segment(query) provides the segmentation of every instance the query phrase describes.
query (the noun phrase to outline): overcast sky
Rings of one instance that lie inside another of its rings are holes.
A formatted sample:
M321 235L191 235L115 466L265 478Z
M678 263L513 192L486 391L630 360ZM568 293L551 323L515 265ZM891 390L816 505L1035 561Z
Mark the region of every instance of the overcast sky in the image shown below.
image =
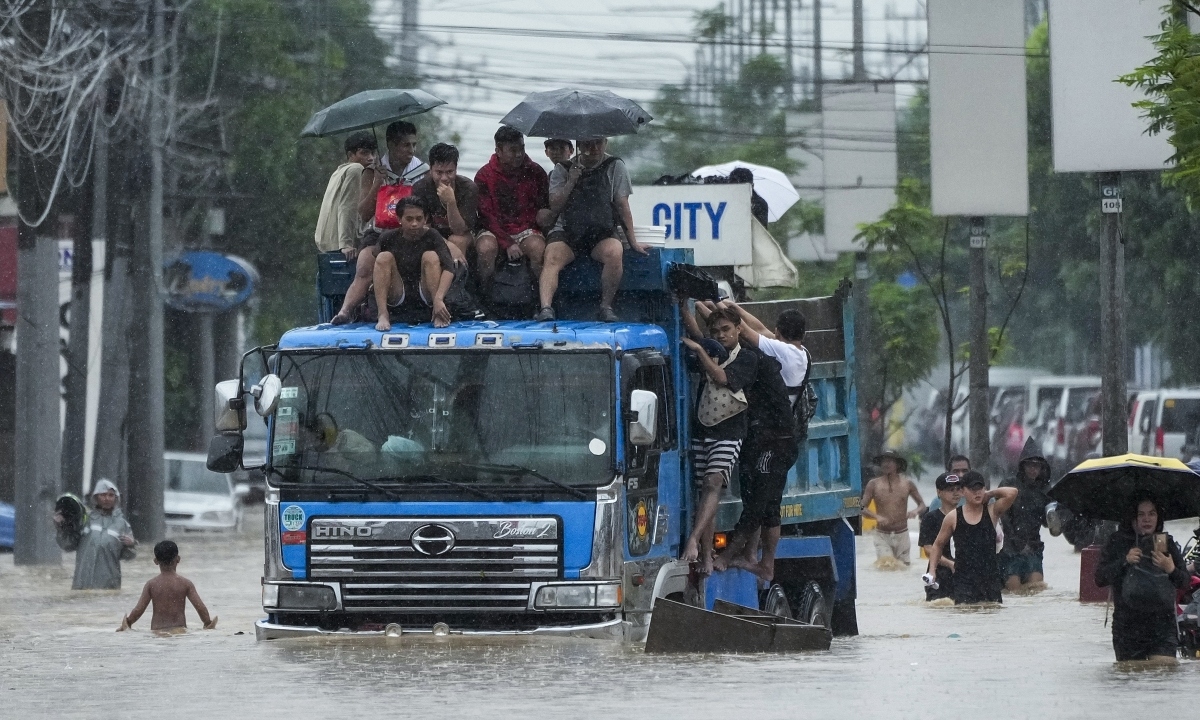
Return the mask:
M450 103L435 111L461 135L462 171L469 176L490 157L497 121L529 92L571 85L607 89L649 105L660 85L683 80L694 59L696 45L679 41L691 35L695 12L717 6L716 0L601 0L589 4L552 0L421 0L420 19L424 40L421 56L421 73L433 80L424 86ZM895 16L924 17L922 0L866 0L866 47L903 41L918 42L924 37L924 22L899 20ZM849 47L852 32L851 0L823 0L824 76L835 79L849 75ZM382 36L389 37L399 25L399 0L376 0L376 17ZM797 43L811 45L812 0L804 0L797 12ZM530 157L545 163L539 142L529 143ZM524 33L561 32L574 37L535 37ZM633 35L633 40L610 37L613 33ZM806 59L812 50L797 49ZM868 62L869 67L883 69L879 63Z

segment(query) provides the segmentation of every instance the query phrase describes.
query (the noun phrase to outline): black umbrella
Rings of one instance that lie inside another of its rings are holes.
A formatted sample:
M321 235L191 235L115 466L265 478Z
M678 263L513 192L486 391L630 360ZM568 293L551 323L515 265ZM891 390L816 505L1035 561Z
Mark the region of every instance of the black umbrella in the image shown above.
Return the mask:
M1135 500L1145 495L1153 499L1163 508L1163 521L1200 516L1200 476L1176 459L1127 454L1090 460L1081 463L1054 484L1048 492L1050 497L1077 514L1093 519L1121 521L1129 518Z
M314 113L301 133L301 137L319 137L372 127L420 114L447 102L419 89L378 89L360 92Z
M527 136L576 140L596 139L636 133L653 118L636 103L611 92L563 88L555 90L531 93L501 120L501 124L511 126Z

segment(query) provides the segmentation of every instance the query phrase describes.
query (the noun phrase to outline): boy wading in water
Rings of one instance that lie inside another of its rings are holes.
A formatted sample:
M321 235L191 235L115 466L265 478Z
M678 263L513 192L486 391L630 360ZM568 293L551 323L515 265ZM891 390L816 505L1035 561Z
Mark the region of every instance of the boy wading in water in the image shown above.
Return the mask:
M988 491L984 477L976 471L969 471L962 478L966 503L946 515L937 537L929 548L929 567L937 568L950 538L954 539L955 558L952 570L954 577L953 597L955 604L1002 603L1000 575L996 549L997 540L996 531L1000 517L1011 507L1017 496L1016 488L1003 487Z
M211 618L193 583L175 572L180 560L177 544L172 541L160 541L154 548L155 562L160 568L160 574L147 582L135 607L123 620L118 632L130 629L153 602L151 630L155 632L170 633L186 631L185 599L191 602L202 622L204 629L215 629L217 621L216 617Z
M915 518L926 510L926 506L914 483L908 478L900 475L907 470L907 461L895 451L887 451L873 460L881 468L882 475L871 480L865 489L861 504L865 516L876 520L875 544L878 567L892 569L899 563L906 567L910 566L911 540L908 533L908 519ZM917 505L916 509L907 511L908 500L911 496ZM875 512L868 509L873 500L876 506Z

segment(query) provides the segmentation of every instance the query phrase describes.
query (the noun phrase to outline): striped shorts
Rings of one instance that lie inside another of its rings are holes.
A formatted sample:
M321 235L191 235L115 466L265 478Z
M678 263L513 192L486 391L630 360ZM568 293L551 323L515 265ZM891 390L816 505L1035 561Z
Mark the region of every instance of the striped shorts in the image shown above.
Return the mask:
M702 485L706 476L712 474L719 474L722 478L723 486L728 486L733 468L737 465L742 440L715 440L699 438L693 438L691 445L691 450L693 466L693 475L697 485Z

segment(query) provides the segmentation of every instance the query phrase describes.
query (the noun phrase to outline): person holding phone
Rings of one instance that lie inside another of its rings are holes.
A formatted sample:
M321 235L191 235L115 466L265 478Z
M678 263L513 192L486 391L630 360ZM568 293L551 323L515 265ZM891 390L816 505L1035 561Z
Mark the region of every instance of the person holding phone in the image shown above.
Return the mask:
M1175 590L1187 587L1190 581L1179 547L1163 528L1163 509L1153 497L1141 497L1132 505L1130 516L1106 543L1095 572L1095 582L1099 587L1111 586L1114 610L1112 627L1113 647L1117 661L1145 661L1161 664L1177 663L1178 634L1175 617Z

